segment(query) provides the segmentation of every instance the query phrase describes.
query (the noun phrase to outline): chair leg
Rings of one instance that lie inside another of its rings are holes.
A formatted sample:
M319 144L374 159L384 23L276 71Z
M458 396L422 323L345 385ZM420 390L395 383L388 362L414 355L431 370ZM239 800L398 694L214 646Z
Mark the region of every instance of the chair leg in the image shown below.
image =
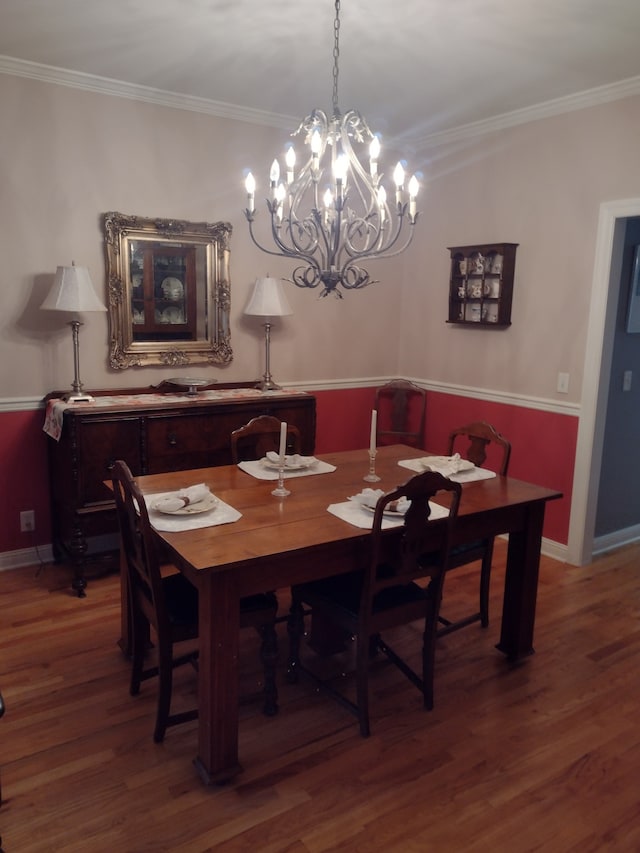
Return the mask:
M146 632L143 626L139 625L139 620L134 620L133 625L131 640L132 666L130 684L130 695L134 696L139 694L142 679L144 664L144 659L147 645L145 637Z
M159 675L157 710L155 727L153 736L154 742L159 743L163 741L168 723L170 712L172 690L173 672L172 649L171 644L163 643L158 641L158 677Z
M287 629L289 641L289 655L287 667L286 677L287 683L294 684L298 682L299 674L299 654L301 638L304 632L304 612L302 603L292 594L291 606L287 623Z
M427 596L427 610L423 638L422 669L422 683L424 707L428 710L433 710L434 702L435 651L438 632L437 628L439 611L442 598L444 580L443 576L439 582L431 580Z
M263 713L267 716L275 716L278 711L278 694L276 680L276 666L278 658L278 647L277 636L274 623L269 623L258 627L261 638L261 657L264 673L264 700Z
M493 551L493 539L487 544L481 564L480 587L480 619L482 627L485 628L489 626L489 600L490 578L492 565Z
M369 701L369 693L368 684L370 660L373 644L379 642L379 634L372 637L368 635L362 636L358 634L357 642L356 663L357 711L361 736L365 738L370 736Z

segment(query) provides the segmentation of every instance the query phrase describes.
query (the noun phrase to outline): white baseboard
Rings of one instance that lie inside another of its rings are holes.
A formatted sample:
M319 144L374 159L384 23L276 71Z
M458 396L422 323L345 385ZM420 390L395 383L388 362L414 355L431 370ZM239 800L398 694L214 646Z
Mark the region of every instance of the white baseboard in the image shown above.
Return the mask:
M633 525L633 526L623 529L601 536L595 538L593 546L593 555L602 554L624 545L632 543L640 540L640 525Z
M54 558L51 544L46 544L35 547L6 552L0 552L0 571L38 564L41 562L52 562Z

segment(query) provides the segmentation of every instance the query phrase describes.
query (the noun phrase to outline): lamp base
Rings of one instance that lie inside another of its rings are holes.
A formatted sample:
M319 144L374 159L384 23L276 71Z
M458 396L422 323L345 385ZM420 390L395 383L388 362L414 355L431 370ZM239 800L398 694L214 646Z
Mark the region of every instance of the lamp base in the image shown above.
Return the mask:
M64 396L63 400L68 403L85 402L95 402L95 398L88 394L81 393L77 394L75 393L71 393Z
M264 378L257 383L255 387L262 391L281 390L281 386L277 384L270 378Z

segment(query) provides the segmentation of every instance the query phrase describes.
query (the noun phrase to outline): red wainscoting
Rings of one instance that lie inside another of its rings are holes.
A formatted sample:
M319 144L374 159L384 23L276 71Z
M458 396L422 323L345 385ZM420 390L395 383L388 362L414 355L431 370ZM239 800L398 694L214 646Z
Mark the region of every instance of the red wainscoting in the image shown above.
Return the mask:
M428 392L424 448L435 453L445 453L449 429L474 420L487 420L511 440L513 447L510 468L511 476L562 491L563 499L549 503L546 512L544 535L557 543L566 544L568 540L570 505L578 422L574 417L515 406L471 399L451 394ZM0 511L3 523L0 527L0 554L51 543L47 454L47 436L42 432L43 410L1 413L2 453L0 457ZM375 388L368 387L314 392L317 400L317 425L316 454L368 447ZM35 510L36 534L20 533L19 512L28 509ZM365 455L362 466L368 463Z
M2 450L0 458L0 481L3 485L0 491L0 516L3 520L0 530L0 552L9 552L51 543L47 449L47 436L43 433L44 414L42 410L20 412L11 412L0 414L0 434L2 438ZM36 533L20 533L20 512L24 510L35 510Z
M491 423L512 442L512 453L509 472L511 476L561 491L564 497L560 500L549 502L546 509L544 536L560 544L567 544L578 422L577 417L435 392L427 392L425 448L434 453L446 452L449 431L453 428L475 420L485 420ZM368 446L371 412L375 393L373 388L315 391L317 402L317 429L316 452L320 453ZM490 456L486 467L491 467Z

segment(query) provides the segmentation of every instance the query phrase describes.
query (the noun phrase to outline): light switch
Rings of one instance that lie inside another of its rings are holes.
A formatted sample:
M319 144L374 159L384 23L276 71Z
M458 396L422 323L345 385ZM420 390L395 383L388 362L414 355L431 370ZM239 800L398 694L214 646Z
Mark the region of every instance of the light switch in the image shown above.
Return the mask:
M627 392L631 390L632 378L632 370L625 370L623 374L623 379L622 388L623 392Z
M557 393L568 393L569 389L569 373L559 372L557 380Z

